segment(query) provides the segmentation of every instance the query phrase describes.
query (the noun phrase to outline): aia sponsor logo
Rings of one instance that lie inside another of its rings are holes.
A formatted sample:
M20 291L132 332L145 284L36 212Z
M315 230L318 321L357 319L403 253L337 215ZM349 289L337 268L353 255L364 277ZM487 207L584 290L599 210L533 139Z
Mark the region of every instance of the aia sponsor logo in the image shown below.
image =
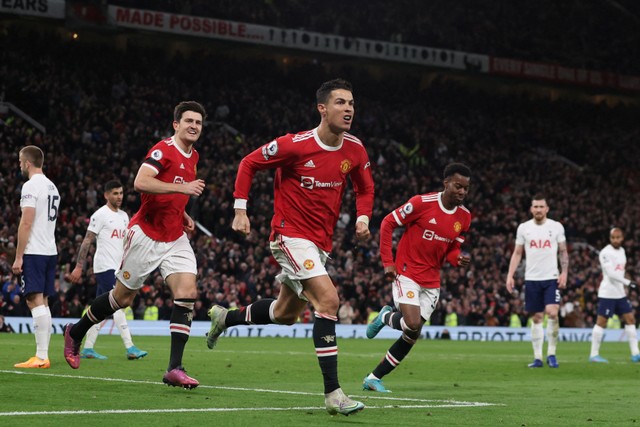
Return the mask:
M543 249L552 248L551 241L548 239L542 240L544 239L532 239L529 243L529 247L532 249Z
M126 233L126 229L114 229L111 234L110 238L120 239L124 239Z

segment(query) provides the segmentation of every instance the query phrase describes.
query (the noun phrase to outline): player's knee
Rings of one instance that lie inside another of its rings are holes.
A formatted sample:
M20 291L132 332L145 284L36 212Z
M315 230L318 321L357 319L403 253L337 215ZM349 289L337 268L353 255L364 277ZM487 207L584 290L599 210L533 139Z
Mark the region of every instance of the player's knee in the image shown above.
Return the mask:
M543 319L544 318L543 313L535 313L532 317L533 322L536 323L542 323Z
M174 299L197 299L198 295L197 287L193 286L185 286L185 287L177 289L174 293Z
M551 320L557 320L558 318L558 310L549 310L547 311L546 312L547 318Z
M116 304L121 308L125 308L132 305L134 301L137 291L131 290L127 288L118 281L116 285L110 292L111 297L115 300Z
M414 341L418 339L420 335L421 323L413 321L407 322L405 318L402 327L403 335L410 340Z
M290 326L296 323L297 319L297 315L289 313L285 313L281 314L275 314L275 319L278 324L286 325Z
M316 310L319 312L324 313L331 316L336 316L339 308L339 299L337 295L327 296L320 301L317 305Z
M421 321L417 319L410 319L404 318L404 322L406 326L404 330L406 329L417 332L419 335L419 331L421 327Z
M414 330L406 328L404 330L403 328L403 333L402 338L407 342L410 344L415 344L417 340L420 336L420 331L418 330Z

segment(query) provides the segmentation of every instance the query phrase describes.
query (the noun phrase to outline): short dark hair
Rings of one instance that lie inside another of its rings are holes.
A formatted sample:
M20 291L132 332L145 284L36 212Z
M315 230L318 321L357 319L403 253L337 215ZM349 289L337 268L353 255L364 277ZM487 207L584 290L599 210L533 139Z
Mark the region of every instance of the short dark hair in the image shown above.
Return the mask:
M120 188L124 187L123 186L120 181L116 180L113 180L109 181L105 184L104 189L105 192L109 192L114 189Z
M449 178L456 174L456 173L464 177L471 177L471 172L470 168L466 165L462 163L451 163L446 166L444 170L443 177L445 179Z
M38 147L33 145L29 145L21 149L20 152L26 160L33 164L34 167L38 168L42 168L44 160L44 154L42 150Z
M337 78L332 80L324 82L316 92L316 96L317 104L322 104L326 103L330 95L333 90L342 89L347 90L353 92L351 83L341 78Z
M207 116L205 108L199 102L193 101L184 101L175 106L174 113L174 121L179 122L184 112L189 111L193 111L201 114L204 122Z
M545 202L547 201L545 195L542 193L535 193L532 198L531 200L533 201L536 200L544 200Z

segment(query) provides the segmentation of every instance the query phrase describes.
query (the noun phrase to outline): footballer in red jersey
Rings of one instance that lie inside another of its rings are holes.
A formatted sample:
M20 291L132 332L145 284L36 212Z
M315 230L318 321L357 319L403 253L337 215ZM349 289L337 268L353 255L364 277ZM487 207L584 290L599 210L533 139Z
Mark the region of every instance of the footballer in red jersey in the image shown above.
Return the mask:
M271 222L272 231L270 240L274 241L276 235L304 238L313 242L322 250L331 251L333 233L339 216L342 199L347 183L347 177L351 178L356 196L357 216L364 216L368 218L371 214L373 202L373 182L367 153L361 141L355 137L345 132L341 144L337 146L326 145L320 137L317 129L283 136L276 139L245 157L239 167L234 195L236 199L247 200L252 180L256 171L266 169L276 169L274 185L274 215Z
M141 206L137 213L132 217L129 228L137 223L147 236L157 241L168 242L175 241L184 233L183 226L185 219L185 208L190 198L190 194L172 193L143 193L141 195ZM182 184L196 181L197 163L199 159L199 153L193 148L187 154L176 141L175 135L156 144L148 153L141 167L150 168L149 174L155 174L155 179L165 183Z
M325 405L329 413L351 414L363 409L364 405L347 397L340 387L337 370L338 350L335 331L339 301L337 291L324 266L331 250L333 233L339 216L343 196L349 176L355 193L357 217L355 225L356 238L363 240L370 237L369 225L373 204L374 187L368 155L361 141L348 133L354 117L354 101L351 84L339 78L322 84L316 93L317 107L321 120L317 128L303 132L278 137L245 157L240 163L235 184L235 216L231 228L245 235L250 233L250 222L247 213L247 203L254 174L262 169L276 169L274 188L274 214L271 225L270 247L275 258L283 269L277 277L282 284L277 300L263 299L239 310L229 311L219 306L213 306L209 312L212 322L207 341L209 348L214 347L220 334L229 327L241 324L293 324L309 302L314 306L313 340L324 380Z
M374 338L385 325L403 332L402 336L393 344L377 367L363 381L363 390L388 392L381 379L388 374L407 356L420 334L424 323L429 319L437 304L440 292L440 271L445 261L455 266L468 266L471 258L460 250L464 239L464 233L468 231L471 221L471 214L462 204L469 190L471 172L467 166L461 163L451 163L444 169L444 191L414 196L407 202L387 215L382 222L380 233L380 251L386 277L393 282L393 296L395 305L399 312L394 312L391 306L384 306L378 315L367 327L367 338ZM392 235L397 226L406 228L397 247L395 262L392 253Z
M134 182L135 189L142 193L142 205L130 222L124 242L124 253L120 267L116 274L116 285L110 292L98 296L78 323L65 325L64 350L65 359L72 368L77 369L80 363L79 349L83 338L91 327L116 311L131 305L137 292L151 273L158 268L173 295L174 305L170 319L171 345L170 358L163 382L169 385L192 389L199 385L198 381L188 376L182 365L183 353L190 334L194 305L197 294L196 278L197 270L195 255L185 232L193 231L196 225L185 210L189 197L202 195L205 185L204 181L196 178L197 151L192 147L200 137L206 113L202 105L194 101L186 101L178 104L174 109L173 136L157 143L149 152L139 169Z

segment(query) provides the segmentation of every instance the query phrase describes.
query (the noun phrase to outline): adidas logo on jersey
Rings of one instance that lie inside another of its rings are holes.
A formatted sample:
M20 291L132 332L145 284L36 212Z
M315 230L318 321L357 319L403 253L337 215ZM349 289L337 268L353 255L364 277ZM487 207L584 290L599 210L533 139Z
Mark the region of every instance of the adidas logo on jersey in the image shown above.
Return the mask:
M434 219L436 218L432 218L429 222L431 224L437 224L436 220Z
M180 168L181 169L185 169L185 167L183 163L181 163Z
M315 164L314 164L313 160L310 160L304 164L304 167L315 168Z

